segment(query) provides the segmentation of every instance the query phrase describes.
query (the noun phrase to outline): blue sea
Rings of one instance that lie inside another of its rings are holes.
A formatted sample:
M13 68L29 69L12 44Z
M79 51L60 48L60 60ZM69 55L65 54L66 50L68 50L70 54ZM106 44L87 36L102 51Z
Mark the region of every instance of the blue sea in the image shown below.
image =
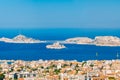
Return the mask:
M3 60L37 60L41 59L46 60L60 60L58 59L67 60L76 60L80 61L91 60L107 60L116 59L117 52L118 53L120 53L120 47L106 47L91 45L87 45L69 44L65 44L65 45L67 48L59 50L47 49L46 50L46 45L51 44L52 44L51 42L45 43L28 44L24 44L8 43L0 42L0 59ZM59 40L57 41L62 41L69 38L78 37L86 37L93 38L96 36L116 36L120 37L120 29L91 29L81 28L83 29L77 28L42 28L40 29L0 29L0 37L5 37L12 38L19 34L22 34L28 37L31 37L37 39L51 41L53 42ZM96 56L96 51L98 54L98 56Z

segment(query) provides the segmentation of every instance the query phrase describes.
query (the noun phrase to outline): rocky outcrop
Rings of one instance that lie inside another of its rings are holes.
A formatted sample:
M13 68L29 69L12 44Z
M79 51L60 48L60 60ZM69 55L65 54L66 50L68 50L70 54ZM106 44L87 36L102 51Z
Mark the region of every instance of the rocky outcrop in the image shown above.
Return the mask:
M95 37L93 44L100 46L120 46L120 38L119 38L115 36L99 36Z
M91 44L93 40L87 37L78 37L76 38L72 38L65 40L65 42L70 43L85 44Z
M82 37L72 38L65 40L66 43L70 43L81 44L90 44L98 46L120 46L120 38L115 36L96 36L95 39L93 39L86 37Z
M25 36L20 34L20 35L17 36L12 39L6 38L4 37L0 38L0 41L4 42L13 43L39 43L44 41L37 40L32 38L29 38Z

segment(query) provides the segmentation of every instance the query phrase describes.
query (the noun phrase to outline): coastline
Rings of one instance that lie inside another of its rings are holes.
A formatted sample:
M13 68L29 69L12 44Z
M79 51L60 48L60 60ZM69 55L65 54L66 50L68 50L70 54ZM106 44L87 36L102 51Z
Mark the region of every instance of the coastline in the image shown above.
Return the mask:
M53 59L47 60L48 59L44 60L43 59L33 60L27 60L17 59L19 60L10 59L6 60L8 59L2 59L4 60L0 59L0 62L11 62L20 61L31 62L35 62L33 61L37 62L42 61L44 62L49 61L59 61L72 62L85 62L89 61L87 62L92 61L117 61L115 60L120 61L120 59L106 59L100 60L96 59L90 60L85 60L79 61L74 59L72 60L57 59Z

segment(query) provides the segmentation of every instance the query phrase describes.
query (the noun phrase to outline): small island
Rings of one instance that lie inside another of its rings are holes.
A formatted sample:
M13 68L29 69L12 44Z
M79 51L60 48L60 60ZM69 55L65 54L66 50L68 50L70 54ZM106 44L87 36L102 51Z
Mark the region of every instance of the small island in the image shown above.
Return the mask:
M70 43L81 44L91 44L93 40L93 39L86 37L78 37L74 38L70 38L65 40L66 43Z
M95 37L95 38L93 42L93 44L97 45L98 46L120 46L120 38L115 36L99 36Z
M29 38L23 35L20 34L15 37L11 39L10 38L6 38L4 37L0 38L0 41L8 43L36 43L45 42L43 41L38 40L31 38Z
M79 37L66 39L65 42L68 43L81 44L95 45L98 46L120 46L120 38L115 36L97 36L93 39L86 37Z
M52 45L47 45L46 48L51 49L62 49L66 48L63 44L62 46L59 42L55 42L57 43L53 43Z

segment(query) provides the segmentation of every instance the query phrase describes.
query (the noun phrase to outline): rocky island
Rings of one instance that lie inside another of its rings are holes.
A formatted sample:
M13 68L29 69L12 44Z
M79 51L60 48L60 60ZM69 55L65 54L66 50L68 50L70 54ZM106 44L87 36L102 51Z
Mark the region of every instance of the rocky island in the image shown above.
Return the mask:
M119 38L115 36L99 36L95 37L95 38L93 42L93 44L97 45L98 46L120 46L120 38Z
M10 38L6 38L4 37L0 38L0 41L10 43L39 43L44 41L37 40L32 38L29 38L25 36L20 34L21 35L18 35L15 37L11 39Z
M93 39L86 37L78 37L74 38L70 38L64 41L67 43L71 43L82 44L91 44L93 40Z
M59 42L55 42L57 43L53 43L52 45L47 45L46 48L51 49L61 49L66 48L63 44L62 46Z
M120 38L115 36L97 36L93 39L87 37L83 37L71 38L65 40L66 43L70 43L81 44L86 44L100 46L120 46Z
M63 43L72 44L85 44L89 45L104 46L120 46L120 38L115 36L97 36L93 39L86 37L78 37L66 39L67 40L63 41ZM15 37L11 39L12 38L8 38L4 37L0 38L1 43L2 42L11 43L36 43L47 42L45 41L38 40L31 38L27 37L23 35L20 34ZM46 48L53 49L61 49L65 48L65 46L60 44L61 43L57 42L51 45L47 45Z

